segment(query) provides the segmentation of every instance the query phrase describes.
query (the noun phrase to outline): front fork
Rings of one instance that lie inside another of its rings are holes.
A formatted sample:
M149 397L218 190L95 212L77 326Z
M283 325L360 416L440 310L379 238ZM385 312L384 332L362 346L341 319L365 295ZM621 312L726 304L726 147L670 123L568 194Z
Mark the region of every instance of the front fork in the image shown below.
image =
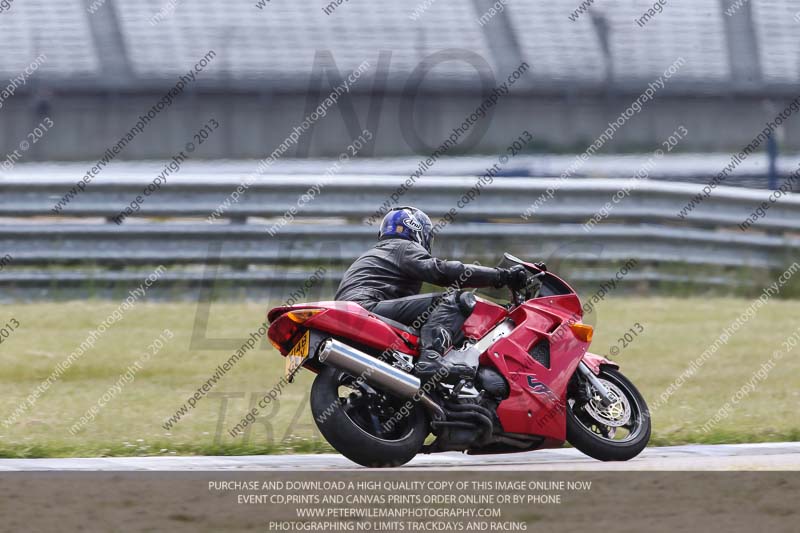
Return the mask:
M577 369L581 374L592 386L597 392L601 398L601 402L604 407L608 407L612 402L608 390L582 359L577 368Z

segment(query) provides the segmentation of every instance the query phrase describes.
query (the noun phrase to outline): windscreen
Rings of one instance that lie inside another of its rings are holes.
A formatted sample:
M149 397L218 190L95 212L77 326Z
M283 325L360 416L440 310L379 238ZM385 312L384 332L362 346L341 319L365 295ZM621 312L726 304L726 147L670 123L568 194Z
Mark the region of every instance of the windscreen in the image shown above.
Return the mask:
M572 294L574 291L558 277L550 272L547 272L539 278L542 284L538 297ZM500 268L509 268L516 265L524 265L531 273L539 273L539 270L532 266L531 263L524 261L506 252L503 259L498 266Z

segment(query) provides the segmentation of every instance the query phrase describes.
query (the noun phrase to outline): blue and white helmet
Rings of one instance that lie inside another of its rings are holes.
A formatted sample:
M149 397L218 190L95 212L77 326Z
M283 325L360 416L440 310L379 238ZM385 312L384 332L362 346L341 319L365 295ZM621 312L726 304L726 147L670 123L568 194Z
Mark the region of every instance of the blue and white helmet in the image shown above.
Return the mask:
M400 238L414 241L420 244L430 253L433 241L432 223L430 218L422 211L416 208L408 206L394 208L387 213L383 219L379 233L379 238Z

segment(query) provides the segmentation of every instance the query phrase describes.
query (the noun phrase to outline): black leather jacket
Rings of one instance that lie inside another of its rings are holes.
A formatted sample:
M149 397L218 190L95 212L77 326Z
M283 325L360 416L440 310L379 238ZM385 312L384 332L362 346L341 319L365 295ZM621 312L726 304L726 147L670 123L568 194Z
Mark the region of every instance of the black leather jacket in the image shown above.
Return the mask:
M359 257L346 271L335 296L336 300L354 301L363 305L391 299L406 297L418 294L424 281L439 286L448 286L456 284L460 287L498 287L502 285L501 273L498 269L435 258L416 242L395 238L390 238L378 242L374 247Z

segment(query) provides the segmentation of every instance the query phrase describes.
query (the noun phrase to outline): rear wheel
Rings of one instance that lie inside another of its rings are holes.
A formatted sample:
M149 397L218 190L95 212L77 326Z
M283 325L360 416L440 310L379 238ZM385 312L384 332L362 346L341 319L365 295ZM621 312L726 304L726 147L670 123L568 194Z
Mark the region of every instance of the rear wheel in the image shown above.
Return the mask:
M603 406L596 390L587 383L575 383L571 390L566 416L567 422L567 440L580 451L596 459L604 461L625 461L637 456L647 445L651 432L651 424L649 410L642 396L633 384L621 372L605 367L597 377L609 392L612 402L609 406Z
M327 441L340 453L358 464L368 467L390 467L405 464L419 452L429 432L427 417L420 407L413 402L388 395L358 380L346 373L331 367L326 367L317 375L311 390L311 409L316 424Z

